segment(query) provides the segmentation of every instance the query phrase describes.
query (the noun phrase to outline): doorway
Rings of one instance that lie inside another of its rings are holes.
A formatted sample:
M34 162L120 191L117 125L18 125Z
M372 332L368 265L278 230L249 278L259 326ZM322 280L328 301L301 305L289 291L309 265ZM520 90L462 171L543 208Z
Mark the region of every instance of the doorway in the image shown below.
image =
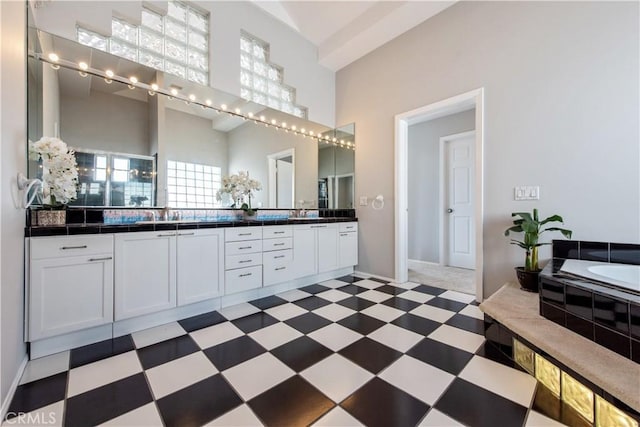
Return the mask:
M295 152L293 148L276 153L267 156L268 164L268 187L269 207L289 209L294 208L295 192Z
M452 277L462 275L468 278L467 291L473 293L478 302L482 301L482 169L483 125L483 89L479 89L397 115L395 119L396 135L395 145L396 153L396 216L395 257L396 279L400 284L409 280L409 265L415 266L414 260L410 261L409 252L409 243L417 233L409 230L409 206L416 199L415 190L409 190L416 177L409 174L409 130L411 126L472 110L472 127L466 130L474 129L474 133L462 132L443 134L439 141L438 157L435 161L439 166L440 178L437 199L432 199L429 203L437 208L437 214L429 221L421 221L438 224L438 232L422 239L437 247L438 257L421 265L434 273L433 267L440 268L436 275Z

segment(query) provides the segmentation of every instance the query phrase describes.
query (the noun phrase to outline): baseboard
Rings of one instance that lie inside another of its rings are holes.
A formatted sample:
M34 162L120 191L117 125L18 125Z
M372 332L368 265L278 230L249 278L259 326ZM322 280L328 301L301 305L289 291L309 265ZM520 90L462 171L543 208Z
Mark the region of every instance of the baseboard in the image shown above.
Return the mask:
M24 358L19 367L15 377L5 398L0 409L0 420L4 420L5 417L15 393L25 369L28 361L28 356L25 354Z
M436 266L440 266L442 265L438 262L433 262L420 260L408 259L408 262L420 265Z
M383 276L365 272L355 270L354 273L357 277L367 278L371 277L383 280L390 282L395 282L395 278L390 278Z

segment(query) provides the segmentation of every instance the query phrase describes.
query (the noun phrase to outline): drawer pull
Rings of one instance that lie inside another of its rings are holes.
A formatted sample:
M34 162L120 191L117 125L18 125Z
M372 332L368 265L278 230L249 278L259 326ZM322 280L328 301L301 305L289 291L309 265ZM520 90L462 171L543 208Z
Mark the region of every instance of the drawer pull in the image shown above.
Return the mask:
M166 234L158 234L157 237L172 237L176 235L176 233L170 233Z
M113 259L113 257L109 256L110 257L95 258L91 258L88 260L89 262L104 261Z
M250 259L246 260L241 260L237 262L239 263L248 263L253 261Z
M284 231L274 231L273 234L283 234L286 232Z
M239 233L238 236L250 236L253 234L251 233Z
M251 273L246 273L244 274L240 274L239 277L245 277L250 276L253 274Z
M241 250L252 249L252 246L247 246L249 247L240 247L237 249Z
M272 257L275 259L283 258L286 256L284 255L279 255Z
M77 246L62 246L61 249L63 250L80 249L85 249L89 246L85 245L81 245Z
M327 225L311 225L310 229L311 228L327 228Z
M340 235L341 237L345 237L348 236L348 233L341 233Z
M192 232L188 233L178 233L179 236L186 236L195 235L195 232Z
M348 229L352 229L355 227L351 226L348 226L344 228Z
M278 271L286 269L286 267L279 267L274 269L276 270L274 271Z
M273 244L273 246L283 246L286 244L284 243L277 243Z

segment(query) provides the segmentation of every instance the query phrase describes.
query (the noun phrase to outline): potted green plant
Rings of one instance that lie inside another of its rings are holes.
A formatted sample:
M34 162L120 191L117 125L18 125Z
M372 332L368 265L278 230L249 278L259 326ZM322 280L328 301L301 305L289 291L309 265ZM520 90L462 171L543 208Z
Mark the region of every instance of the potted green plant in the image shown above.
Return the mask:
M517 276L522 289L533 292L538 292L538 277L540 270L538 259L538 247L551 243L541 243L539 240L541 234L548 231L559 231L567 238L571 238L572 231L567 229L556 227L550 227L544 228L545 224L556 222L564 223L562 217L558 215L553 215L541 221L539 219L538 210L533 208L533 213L523 212L512 213L511 216L518 218L513 220L513 225L504 232L504 236L509 236L511 232L519 233L523 233L523 240L511 239L511 244L519 246L525 250L525 267L515 267Z

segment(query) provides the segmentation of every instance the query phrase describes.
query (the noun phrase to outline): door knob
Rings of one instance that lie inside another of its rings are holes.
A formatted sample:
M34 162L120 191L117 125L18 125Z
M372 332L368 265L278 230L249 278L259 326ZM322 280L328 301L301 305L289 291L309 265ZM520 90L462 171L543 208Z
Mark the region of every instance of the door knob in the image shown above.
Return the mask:
M454 210L452 208L448 208L447 211L447 213L453 213Z

